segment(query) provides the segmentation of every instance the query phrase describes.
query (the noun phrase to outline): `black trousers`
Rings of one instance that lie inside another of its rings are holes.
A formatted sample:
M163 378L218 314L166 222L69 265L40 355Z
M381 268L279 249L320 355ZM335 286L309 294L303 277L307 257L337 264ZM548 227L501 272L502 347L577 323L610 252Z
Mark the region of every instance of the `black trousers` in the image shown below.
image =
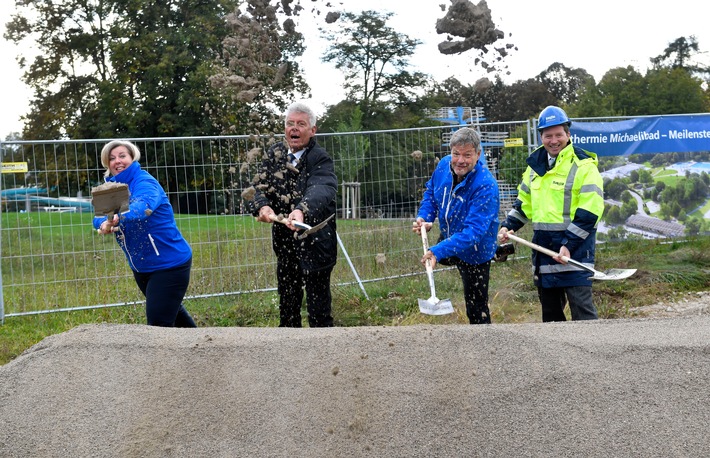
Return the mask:
M195 328L196 324L181 302L189 285L192 259L182 265L175 268L145 273L133 272L134 278L139 288L146 298L146 316L148 325L167 327L188 327Z
M464 295L466 306L466 311L470 324L491 324L490 312L488 304L488 296L490 269L490 261L477 265L469 264L457 258L454 262L459 272L463 282Z
M302 271L299 261L291 257L283 256L277 259L277 276L280 310L280 327L302 327L301 309L305 290L309 327L333 327L333 319L331 315L332 298L330 284L332 267L313 272L306 273Z
M596 309L592 300L592 286L575 286L573 287L547 288L538 287L538 295L541 303L542 311L542 322L562 321L566 321L564 309L568 300L569 300L570 309L572 320L594 320L598 318Z

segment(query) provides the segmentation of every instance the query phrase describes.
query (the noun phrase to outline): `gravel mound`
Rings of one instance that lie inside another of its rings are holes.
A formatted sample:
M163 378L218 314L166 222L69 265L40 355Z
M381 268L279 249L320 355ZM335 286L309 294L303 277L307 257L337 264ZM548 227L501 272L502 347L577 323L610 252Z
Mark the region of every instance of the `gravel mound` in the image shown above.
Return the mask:
M618 456L710 456L710 315L676 318L475 326L459 325L310 329L248 328L165 329L138 325L85 325L45 339L0 369L0 457L216 457L571 456L599 457Z

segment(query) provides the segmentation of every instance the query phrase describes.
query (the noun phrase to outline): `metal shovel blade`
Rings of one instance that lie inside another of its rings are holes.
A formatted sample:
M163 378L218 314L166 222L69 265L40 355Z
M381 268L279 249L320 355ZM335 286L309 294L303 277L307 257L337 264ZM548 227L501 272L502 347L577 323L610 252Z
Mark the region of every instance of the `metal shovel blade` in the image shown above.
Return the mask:
M311 226L307 224L294 221L293 225L298 228L304 230L304 232L298 235L296 239L301 240L311 234L316 232L320 230L327 225L330 220L336 215L332 213L332 215L316 225L311 227Z
M453 313L454 311L453 305L449 299L439 300L436 295L433 273L433 269L430 261L427 259L425 264L428 281L430 288L431 297L427 300L422 299L418 299L419 308L421 313L431 315L443 315ZM422 227L420 231L424 253L426 254L428 250L428 240L425 227Z
M453 313L454 311L453 305L449 299L440 300L435 297L432 297L428 299L418 299L418 303L419 307L421 313L431 315L443 315Z
M129 208L130 193L127 185L123 183L108 182L91 189L92 199L92 204L96 216L112 216L113 214L126 212Z
M591 278L594 280L622 280L628 278L634 274L638 269L609 269L608 271L602 272L594 270L594 276Z

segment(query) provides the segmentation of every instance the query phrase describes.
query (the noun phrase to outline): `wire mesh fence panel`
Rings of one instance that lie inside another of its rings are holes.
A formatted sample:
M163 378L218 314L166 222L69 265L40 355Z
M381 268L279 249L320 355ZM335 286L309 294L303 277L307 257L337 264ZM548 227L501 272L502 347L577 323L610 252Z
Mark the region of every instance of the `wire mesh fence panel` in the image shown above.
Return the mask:
M77 308L116 306L143 301L124 256L113 237L98 235L92 226L91 188L105 181L100 151L109 139L90 140L36 141L8 141L0 143L3 163L26 164L26 172L2 174L2 217L0 221L0 246L4 311L6 316L40 313ZM188 298L231 295L276 289L275 256L272 250L270 225L257 222L249 212L248 201L241 195L250 188L264 152L278 137L226 136L222 137L155 138L130 139L141 149L141 167L157 179L168 195L179 228L193 249L193 266ZM335 286L420 274L421 240L410 230L426 183L440 159L449 153L448 140L459 124L413 129L329 134L317 134L317 140L333 158L338 181L337 200L337 226L342 245L332 279ZM517 196L517 187L526 165L525 160L537 141L533 123L523 121L502 123L472 123L479 130L488 167L498 181L501 197L501 219ZM436 243L436 230L429 242Z

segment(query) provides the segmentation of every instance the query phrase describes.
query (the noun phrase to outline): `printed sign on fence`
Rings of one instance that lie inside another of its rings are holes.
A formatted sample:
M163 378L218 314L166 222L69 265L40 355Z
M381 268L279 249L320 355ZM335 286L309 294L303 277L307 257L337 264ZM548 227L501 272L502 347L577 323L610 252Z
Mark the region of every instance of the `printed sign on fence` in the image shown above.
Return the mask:
M504 147L506 148L513 147L524 146L523 138L507 138L503 140L504 142Z
M2 162L2 173L24 173L28 172L28 162Z
M612 122L597 122L573 121L570 130L573 144L584 149L595 153L600 156L611 156L647 153L690 152L710 151L710 115L687 115L683 116L668 116L644 117Z

